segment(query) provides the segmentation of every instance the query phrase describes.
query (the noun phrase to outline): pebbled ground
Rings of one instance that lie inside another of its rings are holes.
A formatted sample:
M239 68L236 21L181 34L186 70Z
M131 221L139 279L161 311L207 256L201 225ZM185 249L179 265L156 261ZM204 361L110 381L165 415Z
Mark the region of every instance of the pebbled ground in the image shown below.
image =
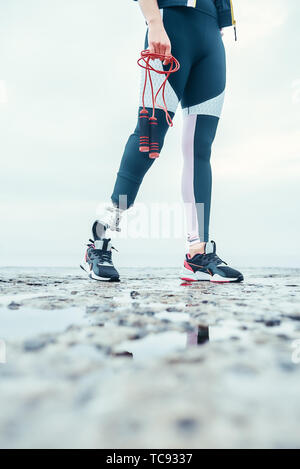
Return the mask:
M6 363L0 363L0 448L296 448L300 448L300 269L245 269L245 282L231 285L199 283L181 286L175 269L124 269L121 283L99 283L88 279L76 269L8 269L0 269L0 361L4 361L4 346L6 350Z

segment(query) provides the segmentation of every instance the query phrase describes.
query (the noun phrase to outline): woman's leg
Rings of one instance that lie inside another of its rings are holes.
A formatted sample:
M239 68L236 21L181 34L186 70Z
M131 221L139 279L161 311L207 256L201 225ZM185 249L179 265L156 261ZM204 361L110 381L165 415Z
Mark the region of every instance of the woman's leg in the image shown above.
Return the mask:
M182 194L186 209L188 237L191 254L196 249L203 248L209 239L209 227L212 181L210 160L212 144L214 140L223 104L226 76L225 51L217 23L212 17L201 15L205 22L206 36L205 47L199 60L193 66L182 99L183 115L184 121L182 146L184 161L182 180Z
M195 114L189 114L184 117L183 135L182 146L184 159L184 163L182 177L182 192L183 200L186 205L186 209L188 233L188 241L190 246L209 241L209 225L211 198L212 178L210 161L211 151L211 147L217 130L218 120L215 116L207 116Z
M244 279L242 273L220 260L216 252L216 243L209 240L209 226L211 191L211 178L210 155L220 116L224 97L226 68L224 48L217 22L211 17L202 15L202 19L205 24L199 24L205 32L202 55L192 68L182 101L184 117L184 128L183 145L184 165L182 185L183 198L187 206L188 239L190 246L184 262L184 267L181 279L186 281L236 282L240 282Z
M193 14L190 8L182 7L171 7L161 10L164 26L172 45L172 53L179 61L181 66L178 72L171 75L166 85L165 98L168 112L172 118L181 99L187 82L192 63L191 49L190 45L191 39L187 33L191 18ZM124 206L124 199L127 199L127 207L131 206L134 202L143 179L145 175L152 165L155 160L149 158L148 153L141 153L139 150L139 118L134 132L130 136L125 147L120 166L111 198L114 204L118 206L121 199ZM166 121L164 110L157 108L154 113L158 120L159 138L160 149L162 149L166 133L169 127ZM150 85L148 80L145 96L145 105L151 117L152 111L152 102ZM151 72L155 91L158 89L166 76ZM142 69L141 78L140 104L138 115L142 107L142 90L144 85L145 71ZM161 61L157 60L150 63L157 69L163 69L168 70L169 66L163 66ZM147 30L144 46L146 50L148 47L148 32ZM163 103L160 94L157 104L162 105Z
M143 153L139 151L139 140L140 136L139 125L139 118L137 125L134 131L130 136L126 144L115 183L114 189L111 198L113 202L116 206L120 206L123 210L133 205L140 186L145 175L152 165L155 160L150 158L148 153ZM168 125L166 121L165 114L162 110L156 109L155 115L158 121L159 137L159 141L160 149L162 149L166 133L168 129ZM150 108L147 108L149 113L153 112ZM175 113L169 112L172 117ZM140 106L139 111L142 109Z

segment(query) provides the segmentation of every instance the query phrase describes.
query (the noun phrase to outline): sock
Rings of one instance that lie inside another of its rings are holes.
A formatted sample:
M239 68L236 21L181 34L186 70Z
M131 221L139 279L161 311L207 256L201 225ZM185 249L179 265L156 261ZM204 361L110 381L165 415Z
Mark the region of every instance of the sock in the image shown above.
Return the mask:
M198 242L189 246L189 253L192 257L196 254L204 254L205 252L205 247L206 243L202 243Z

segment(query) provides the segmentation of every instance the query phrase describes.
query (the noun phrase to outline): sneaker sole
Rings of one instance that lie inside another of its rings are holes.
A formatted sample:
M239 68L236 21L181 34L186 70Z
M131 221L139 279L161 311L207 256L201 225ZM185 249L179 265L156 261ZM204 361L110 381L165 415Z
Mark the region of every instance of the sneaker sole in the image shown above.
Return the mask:
M99 281L110 282L119 282L121 278L117 277L102 277L98 276L88 269L88 263L84 262L80 265L80 266L82 270L87 273L88 277L93 280Z
M244 280L243 276L242 275L236 278L228 278L228 279L217 274L214 274L212 277L210 274L203 272L192 272L187 270L184 274L180 276L180 279L184 281L190 282L207 281L214 283L238 283Z

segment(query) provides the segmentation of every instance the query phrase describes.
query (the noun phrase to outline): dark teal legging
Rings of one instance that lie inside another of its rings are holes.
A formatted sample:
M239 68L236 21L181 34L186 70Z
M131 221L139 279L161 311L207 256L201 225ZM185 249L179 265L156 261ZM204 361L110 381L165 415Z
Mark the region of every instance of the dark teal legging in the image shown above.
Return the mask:
M178 103L181 103L184 117L183 144L184 165L182 181L182 189L183 201L190 207L187 211L188 239L191 243L201 241L208 241L212 179L210 162L211 148L215 136L223 102L226 76L225 53L223 43L215 14L207 14L193 8L180 6L164 8L162 12L164 25L171 42L172 54L180 61L180 70L169 77L169 87L166 93L166 100L169 113L173 117ZM149 158L148 154L139 152L139 120L136 127L129 138L126 145L111 198L114 203L119 205L119 196L127 196L127 205L131 206L135 201L139 188L146 173L155 160ZM168 127L163 110L156 109L159 127L159 143L161 150ZM145 104L149 112L152 110L148 92ZM145 39L144 48L148 48L148 30ZM142 74L141 86L144 83ZM170 67L164 66L165 71Z

